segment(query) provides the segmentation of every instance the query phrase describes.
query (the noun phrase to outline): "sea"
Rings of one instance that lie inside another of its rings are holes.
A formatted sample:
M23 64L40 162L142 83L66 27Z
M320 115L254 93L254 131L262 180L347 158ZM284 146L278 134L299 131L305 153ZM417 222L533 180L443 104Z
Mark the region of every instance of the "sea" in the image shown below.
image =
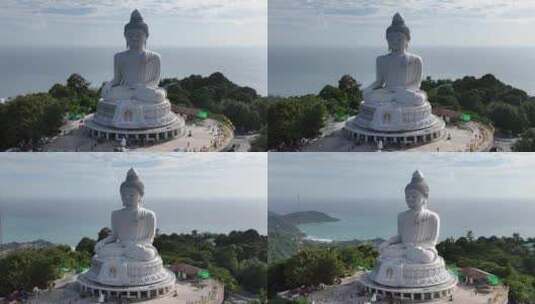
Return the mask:
M375 63L376 57L387 53L386 47L292 47L270 46L268 50L268 90L270 95L281 96L290 96L317 93L327 84L336 85L343 74L349 74L365 87L375 80ZM423 58L424 65L423 70L424 77L455 79L468 75L479 77L488 73L494 74L497 78L506 83L526 91L531 95L535 95L535 74L533 70L535 63L535 47L415 47L409 47L409 52L417 54Z
M55 243L76 246L82 237L89 237L95 239L101 228L110 227L111 211L122 207L119 197L116 201L109 201L47 200L28 199L24 200L0 200L0 226L3 243L31 241L41 239ZM199 199L194 201L188 201L152 200L145 202L145 207L154 211L157 217L157 227L161 233L189 233L193 230L200 232L227 233L234 230L241 230L254 229L265 235L267 230L266 207L266 201L217 200L211 201Z
M3 47L0 50L0 98L12 97L17 95L38 92L46 92L54 83L65 83L67 78L73 73L78 73L91 82L94 87L98 87L104 82L113 79L113 55L126 49L119 47ZM267 52L265 47L160 47L150 48L162 55L162 64L161 68L162 78L181 78L196 74L206 76L218 71L223 73L230 80L239 85L253 87L260 95L267 95Z
M340 220L336 222L319 223L298 225L300 229L312 240L325 241L369 240L377 238L386 239L396 234L397 228L397 214L407 209L403 198L399 199L370 200L357 199L350 201L318 201L296 202L280 200L269 202L269 210L281 214L299 211L313 210L323 212ZM535 222L532 217L535 212L535 202L526 200L505 200L485 199L465 200L461 199L449 200L433 199L429 204L429 209L437 212L441 218L440 236L441 240L451 237L457 238L461 236L465 236L468 231L472 231L476 237L483 236L510 236L514 233L519 233L524 238L535 237Z

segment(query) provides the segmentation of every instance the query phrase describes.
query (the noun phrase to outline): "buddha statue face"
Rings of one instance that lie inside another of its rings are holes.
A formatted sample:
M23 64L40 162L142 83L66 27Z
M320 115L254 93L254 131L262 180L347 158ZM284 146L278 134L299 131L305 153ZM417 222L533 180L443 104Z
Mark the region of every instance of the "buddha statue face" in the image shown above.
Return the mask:
M139 208L142 202L142 195L138 189L134 187L130 186L128 186L121 189L121 197L123 204L124 207L131 208Z
M143 30L139 29L131 29L125 32L125 36L127 43L128 48L133 50L137 50L140 51L144 49L146 45L147 37L146 33Z
M409 43L408 37L404 34L400 32L395 31L387 34L387 40L389 49L394 52L400 52L405 51L408 47L408 41Z
M408 207L413 210L418 210L422 209L425 204L427 200L423 193L415 189L407 189L405 192L405 199Z

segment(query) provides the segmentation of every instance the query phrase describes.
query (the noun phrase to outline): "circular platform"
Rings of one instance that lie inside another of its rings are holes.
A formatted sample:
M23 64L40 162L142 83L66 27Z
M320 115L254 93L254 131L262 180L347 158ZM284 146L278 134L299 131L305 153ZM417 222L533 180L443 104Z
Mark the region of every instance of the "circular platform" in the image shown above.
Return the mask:
M94 114L90 114L84 118L84 127L88 130L91 137L98 138L102 138L108 140L117 140L122 138L150 143L151 142L157 142L185 135L185 123L184 119L176 119L171 124L160 127L141 129L128 129L116 128L99 124L95 119Z
M107 298L122 298L139 300L156 298L166 295L174 289L176 278L173 272L167 269L166 268L167 277L164 279L156 283L139 286L110 286L97 283L89 279L85 272L81 274L77 277L77 282L80 288L81 293L91 296L97 297L102 294Z
M450 280L444 283L425 287L411 288L390 287L381 285L375 282L369 277L369 272L360 277L360 282L369 294L376 294L385 298L396 300L402 300L406 303L427 303L431 301L437 301L446 299L452 296L458 282L456 278L452 275Z
M345 137L355 142L364 143L376 143L380 141L386 144L397 144L412 145L433 142L442 139L446 133L445 132L445 122L441 119L433 115L435 119L431 125L425 128L421 129L402 131L382 131L365 128L360 126L357 119L351 119L347 121L343 129L343 133Z

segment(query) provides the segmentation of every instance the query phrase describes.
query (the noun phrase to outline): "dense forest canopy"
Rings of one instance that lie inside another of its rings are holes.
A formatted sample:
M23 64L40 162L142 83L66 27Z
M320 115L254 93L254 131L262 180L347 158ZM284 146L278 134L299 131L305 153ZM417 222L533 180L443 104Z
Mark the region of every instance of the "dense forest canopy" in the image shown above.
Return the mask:
M96 107L100 96L100 89L93 88L88 81L78 74L72 74L67 80L65 84L54 84L47 92L21 95L0 104L0 150L16 147L26 149L27 146L31 148L39 146L43 138L56 136L64 122L66 118L80 117L96 111ZM259 132L267 124L267 101L252 88L238 86L226 78L222 73L217 72L207 77L193 75L180 80L175 78L162 79L160 85L167 89L169 101L176 105L199 108L213 113L225 115L232 123L238 133ZM260 138L255 149L265 149Z
M212 276L225 284L225 291L232 292L247 291L258 295L265 292L267 284L267 237L261 235L253 229L244 231L233 231L227 234L205 233L200 233L193 231L189 234L166 234L158 235L154 241L154 245L158 250L165 264L184 263L190 264L209 271ZM69 246L57 245L46 248L34 249L29 248L17 250L0 259L0 297L5 296L16 290L32 291L34 287L46 288L55 280L60 278L65 271L79 272L89 267L96 242L109 234L109 229L104 228L100 232L97 240L85 237L80 240L74 251Z

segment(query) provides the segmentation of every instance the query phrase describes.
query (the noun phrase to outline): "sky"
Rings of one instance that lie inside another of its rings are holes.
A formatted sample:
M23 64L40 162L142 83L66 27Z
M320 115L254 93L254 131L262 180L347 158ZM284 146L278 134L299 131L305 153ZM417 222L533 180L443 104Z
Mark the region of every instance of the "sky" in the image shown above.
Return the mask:
M430 201L434 198L459 200L472 199L518 199L535 201L534 181L535 155L522 153L401 153L270 153L268 159L269 164L268 195L270 201L296 201L298 194L302 203L308 200L328 200L387 199L404 199L404 189L416 169L421 170L430 188Z
M251 201L267 204L267 156L262 153L172 153L165 154L147 153L1 153L0 158L0 191L3 199L41 199L45 200L66 199L74 201L101 200L120 200L119 188L130 168L134 166L145 186L145 198L148 202L152 199L193 200L230 200Z
M528 0L383 0L270 0L268 9L269 29L269 46L382 46L386 48L385 31L390 24L394 14L400 11L411 31L411 44L417 46L535 46L535 35L532 30L535 26L535 1Z
M147 44L160 47L178 46L185 47L262 46L267 45L267 0L1 0L0 5L0 38L5 46L124 46L123 27L128 22L132 9L139 9L149 27L150 36Z

